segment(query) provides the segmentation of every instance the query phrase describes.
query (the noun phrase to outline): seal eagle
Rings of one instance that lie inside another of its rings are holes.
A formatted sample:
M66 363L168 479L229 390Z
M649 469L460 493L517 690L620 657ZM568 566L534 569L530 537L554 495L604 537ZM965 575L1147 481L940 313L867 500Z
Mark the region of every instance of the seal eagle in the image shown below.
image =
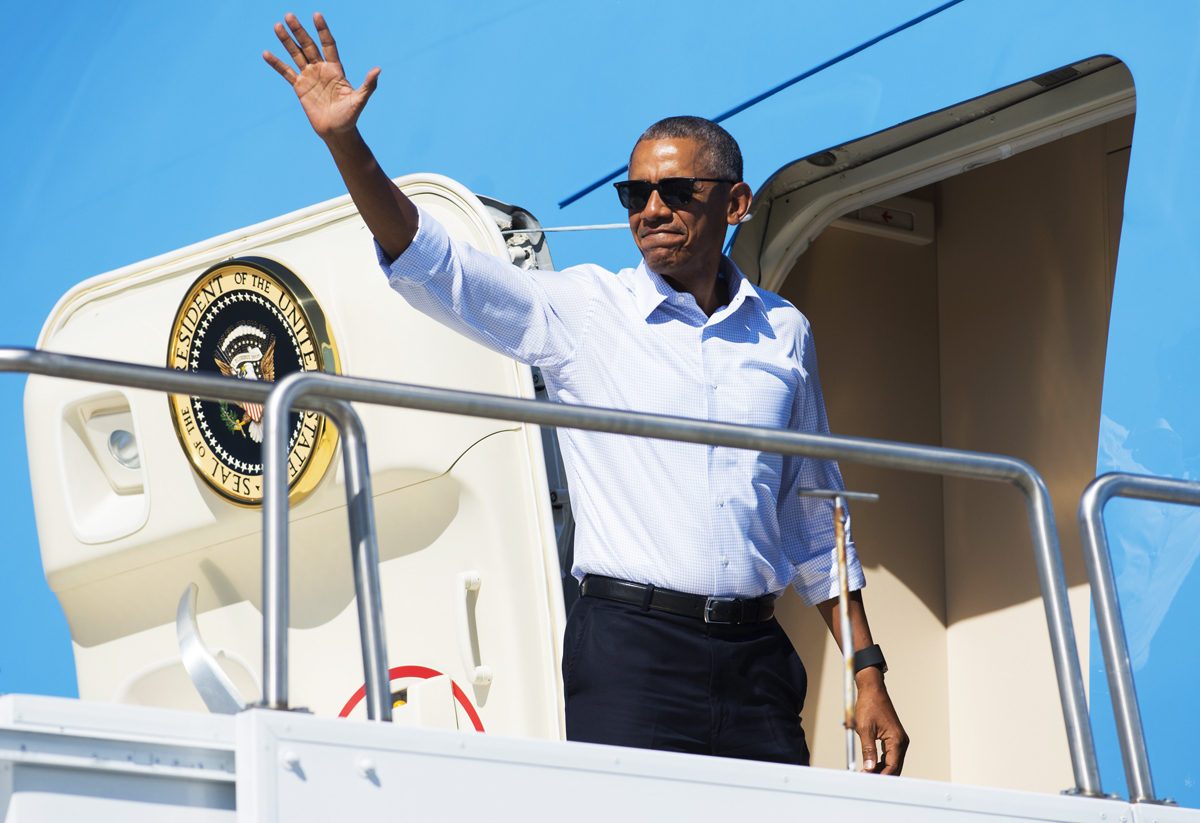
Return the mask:
M273 382L275 378L275 366L274 361L275 337L263 327L255 323L242 323L229 328L222 337L214 356L214 360L222 374L249 380ZM262 432L261 421L263 406L257 403L236 403L243 412L242 420L232 423L231 427L245 436L247 424L250 437L257 443L262 443Z

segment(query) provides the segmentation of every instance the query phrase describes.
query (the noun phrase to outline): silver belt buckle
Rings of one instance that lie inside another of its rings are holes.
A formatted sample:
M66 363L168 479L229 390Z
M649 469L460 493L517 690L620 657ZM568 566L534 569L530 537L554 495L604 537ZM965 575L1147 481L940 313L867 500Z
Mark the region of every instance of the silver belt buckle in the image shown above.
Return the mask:
M730 619L724 620L712 620L711 613L715 603L731 603L736 602L739 598L728 596L724 597L708 597L704 609L704 622L707 624L732 624L734 621Z

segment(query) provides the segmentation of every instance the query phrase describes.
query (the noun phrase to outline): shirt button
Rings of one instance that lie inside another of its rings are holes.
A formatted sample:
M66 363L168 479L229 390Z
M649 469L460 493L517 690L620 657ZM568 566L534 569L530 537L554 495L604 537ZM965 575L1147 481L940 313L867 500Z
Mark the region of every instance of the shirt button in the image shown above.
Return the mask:
M722 565L726 567L729 565L729 558L726 556L722 556L721 561Z
M715 379L711 384L713 389L717 389L718 387L718 383Z
M722 508L725 504L725 499L722 497L717 499L717 505Z

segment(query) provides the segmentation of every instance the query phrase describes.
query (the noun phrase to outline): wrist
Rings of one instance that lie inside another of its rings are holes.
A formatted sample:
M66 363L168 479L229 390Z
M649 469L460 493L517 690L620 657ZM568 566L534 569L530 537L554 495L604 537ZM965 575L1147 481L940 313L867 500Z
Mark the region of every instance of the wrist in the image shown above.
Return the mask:
M326 144L329 150L337 157L345 157L353 154L365 147L365 142L355 124L346 129L331 131L319 135Z
M883 671L879 667L872 666L863 669L855 674L855 679L857 687L859 691L876 690L885 690L884 677Z

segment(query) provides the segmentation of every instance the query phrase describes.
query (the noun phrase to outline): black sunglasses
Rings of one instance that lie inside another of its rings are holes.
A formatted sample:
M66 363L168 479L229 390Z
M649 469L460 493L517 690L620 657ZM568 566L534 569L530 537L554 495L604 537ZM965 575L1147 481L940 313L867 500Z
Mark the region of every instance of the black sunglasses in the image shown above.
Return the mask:
M631 211L642 211L646 206L653 192L658 191L664 204L671 209L681 208L691 202L694 192L694 184L698 182L733 183L738 182L724 179L689 177L662 178L657 184L639 180L631 180L614 183L622 206Z

